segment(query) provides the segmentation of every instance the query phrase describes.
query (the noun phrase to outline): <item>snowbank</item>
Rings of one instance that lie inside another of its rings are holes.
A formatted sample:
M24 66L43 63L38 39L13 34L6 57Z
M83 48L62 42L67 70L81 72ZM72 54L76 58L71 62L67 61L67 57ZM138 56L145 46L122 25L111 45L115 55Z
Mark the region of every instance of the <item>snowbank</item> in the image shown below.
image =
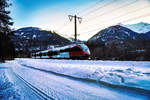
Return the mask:
M145 89L150 90L150 62L142 62L124 61L97 61L79 60L61 60L43 59L16 59L14 62L14 66L19 63L20 64L26 66L32 67L44 70L62 74L67 75L73 77L85 79L90 79L98 81L101 81L116 85L122 85L126 86L142 88Z
M6 73L7 68L6 68L3 66L5 65L0 63L0 100L21 100L22 99L21 96L19 89L15 86L9 78Z

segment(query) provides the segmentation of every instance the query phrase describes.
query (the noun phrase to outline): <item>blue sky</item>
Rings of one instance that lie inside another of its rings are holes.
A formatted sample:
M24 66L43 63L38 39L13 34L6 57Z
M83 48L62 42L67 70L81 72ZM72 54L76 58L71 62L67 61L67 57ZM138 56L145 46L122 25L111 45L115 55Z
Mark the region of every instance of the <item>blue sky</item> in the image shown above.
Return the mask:
M106 28L110 26L115 25L119 23L124 24L133 24L141 22L145 22L150 23L150 0L12 0L12 7L10 7L11 12L11 16L13 19L14 24L13 28L32 27L37 27L48 30L53 30L64 35L65 36L73 37L74 35L74 23L69 21L68 15L74 15L81 11L82 12L78 14L78 16L83 18L82 23L78 25L78 37L81 39L86 40L88 39L102 29Z
M84 5L88 4L89 3L93 1L91 0L13 0L12 3L13 4L11 8L11 15L14 21L15 21L14 26L18 28L20 27L29 26L27 25L31 26L35 24L30 23L32 22L32 18L34 18L36 16L43 16L37 13L41 12L40 13L43 11L46 15L46 13L53 14L60 13L75 14L75 13L77 10L78 9ZM67 18L67 15L66 16Z

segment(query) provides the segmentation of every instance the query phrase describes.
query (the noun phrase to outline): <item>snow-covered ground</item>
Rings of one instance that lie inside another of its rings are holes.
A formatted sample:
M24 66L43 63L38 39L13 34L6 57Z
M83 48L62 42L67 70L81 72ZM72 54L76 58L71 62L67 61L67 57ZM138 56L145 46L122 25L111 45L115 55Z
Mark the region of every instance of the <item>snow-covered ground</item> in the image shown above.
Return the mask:
M0 65L0 100L9 100L7 99L12 100L20 100L20 95L18 90L17 92L17 88L13 85L13 82L12 84L6 75L5 70L7 69L2 69Z
M56 100L111 100L149 100L150 96L150 66L149 68L150 62L146 62L118 61L99 61L77 60L64 60L42 59L20 59L18 58L13 61L8 61L4 64L1 66L12 68L12 71L16 73L22 77L25 80L48 95ZM8 78L8 79L12 81L12 84L15 78L11 72L9 72L5 74ZM25 96L33 94L31 91L24 89L21 91L26 91ZM101 82L109 83L109 85L100 84L103 83ZM14 84L19 87L17 84L22 84L19 82ZM94 80L98 82L90 81ZM98 83L99 81L100 83L99 85ZM20 100L24 100L26 99L22 99ZM32 98L35 100L34 97ZM132 88L127 88L130 87Z
M23 65L40 69L53 72L59 73L65 75L71 76L72 77L86 79L100 81L116 85L120 85L132 87L142 88L148 90L150 90L150 62L144 62L126 61L97 61L79 60L62 60L40 59L16 59L16 64L18 63Z
M33 94L33 92L23 84L20 80L16 79L16 76L15 78L13 74L12 76L12 73L10 69L11 65L6 66L6 63L0 63L0 100L39 100L39 98Z

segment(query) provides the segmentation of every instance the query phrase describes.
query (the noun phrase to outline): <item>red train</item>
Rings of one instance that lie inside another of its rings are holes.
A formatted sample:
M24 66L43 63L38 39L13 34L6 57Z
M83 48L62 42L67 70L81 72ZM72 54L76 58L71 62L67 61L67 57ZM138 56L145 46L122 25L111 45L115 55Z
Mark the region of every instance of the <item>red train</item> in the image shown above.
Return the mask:
M90 56L90 52L88 47L84 44L70 44L72 45L62 46L64 47L59 47L47 50L34 53L32 53L32 58L48 58L63 59L88 59Z

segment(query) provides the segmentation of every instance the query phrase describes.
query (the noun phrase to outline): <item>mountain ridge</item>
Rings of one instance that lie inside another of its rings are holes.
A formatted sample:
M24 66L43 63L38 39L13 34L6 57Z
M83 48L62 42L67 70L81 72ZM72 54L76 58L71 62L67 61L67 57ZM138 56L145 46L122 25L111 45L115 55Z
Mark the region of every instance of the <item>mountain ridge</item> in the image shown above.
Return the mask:
M128 60L143 59L143 60L148 58L144 57L147 55L150 49L150 31L146 33L142 33L140 34L130 29L120 25L114 25L116 26L111 26L107 28L100 31L92 37L87 41L87 45L88 45L92 53L93 54L91 54L93 58L96 57L100 59L123 59ZM132 55L132 57L131 58L128 56ZM141 51L140 53L138 52Z
M16 51L19 52L24 53L24 56L26 52L29 52L30 53L34 51L44 50L50 48L51 45L63 45L70 44L70 41L67 39L54 32L50 31L43 30L37 27L26 27L18 29L13 32L15 34L10 36L11 40L14 42Z
M150 23L140 22L136 24L129 24L125 25L121 24L121 25L134 31L140 34L140 33L144 34L142 33L146 33L150 31L150 24L148 24Z

